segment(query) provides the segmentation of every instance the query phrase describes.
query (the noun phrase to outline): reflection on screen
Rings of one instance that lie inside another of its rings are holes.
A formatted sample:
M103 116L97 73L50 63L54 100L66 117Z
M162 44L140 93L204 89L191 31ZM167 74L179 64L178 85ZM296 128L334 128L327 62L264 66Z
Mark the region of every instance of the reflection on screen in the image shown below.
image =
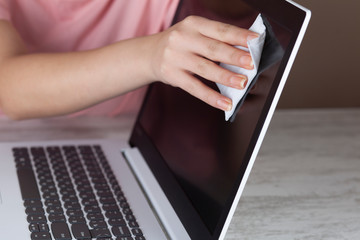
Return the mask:
M141 124L152 140L167 165L172 171L180 186L191 202L210 232L213 232L224 210L229 207L229 199L236 191L244 170L248 162L259 131L263 120L262 113L272 89L276 88L280 80L275 77L279 66L279 62L267 69L260 75L256 83L252 88L240 110L237 114L234 122L226 122L222 111L211 107L180 89L158 83L152 88L141 117ZM232 1L186 0L183 4L178 16L178 21L189 15L198 15L236 25L245 28L249 28L259 13L253 10L247 5L241 1ZM285 49L289 41L290 34L280 26L268 19L275 33L276 37ZM229 2L239 6L229 8L231 13L225 14ZM210 86L217 89L215 84L205 81Z

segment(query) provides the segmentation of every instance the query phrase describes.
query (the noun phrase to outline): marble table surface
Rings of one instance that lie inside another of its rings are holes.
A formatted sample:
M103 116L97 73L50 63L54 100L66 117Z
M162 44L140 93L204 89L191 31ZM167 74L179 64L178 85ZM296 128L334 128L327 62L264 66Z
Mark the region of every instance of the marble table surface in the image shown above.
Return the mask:
M226 240L245 239L337 239L360 239L360 109L319 109L315 110L277 110L273 118L246 186L226 236ZM0 141L4 141L99 138L116 139L123 139L128 137L133 121L133 116L123 116L119 118L59 118L13 122L0 117Z

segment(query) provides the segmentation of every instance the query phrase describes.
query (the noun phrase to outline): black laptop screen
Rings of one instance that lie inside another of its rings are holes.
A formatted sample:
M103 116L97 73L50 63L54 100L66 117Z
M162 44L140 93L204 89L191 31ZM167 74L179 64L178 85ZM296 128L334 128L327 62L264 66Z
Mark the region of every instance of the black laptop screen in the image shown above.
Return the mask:
M262 12L271 26L275 38L281 46L281 56L257 78L256 83L251 89L233 122L225 121L224 112L211 107L180 89L158 83L152 85L149 90L136 126L131 140L131 144L144 147L140 149L144 155L153 157L145 158L176 211L189 233L197 239L211 239L218 236L227 215L256 143L272 100L277 89L290 52L286 51L288 47L292 47L294 38L290 29L281 24L278 20ZM249 28L260 12L242 1L229 1L237 4L238 11L234 10L230 15L224 15L224 9L217 10L205 1L188 0L183 2L178 11L177 21L194 14L229 23L245 28ZM204 80L212 88L217 89L215 84Z

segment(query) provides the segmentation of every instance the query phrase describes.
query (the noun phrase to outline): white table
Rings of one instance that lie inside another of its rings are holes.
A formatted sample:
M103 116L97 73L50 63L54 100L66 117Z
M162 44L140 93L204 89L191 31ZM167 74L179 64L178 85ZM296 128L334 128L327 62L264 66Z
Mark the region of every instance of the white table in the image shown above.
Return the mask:
M360 239L360 109L332 109L330 110L282 110L275 113L269 129L228 232L226 239L337 239ZM61 118L12 122L5 119L0 119L0 141L101 138L124 139L128 137L133 121L133 116L123 116L119 118Z

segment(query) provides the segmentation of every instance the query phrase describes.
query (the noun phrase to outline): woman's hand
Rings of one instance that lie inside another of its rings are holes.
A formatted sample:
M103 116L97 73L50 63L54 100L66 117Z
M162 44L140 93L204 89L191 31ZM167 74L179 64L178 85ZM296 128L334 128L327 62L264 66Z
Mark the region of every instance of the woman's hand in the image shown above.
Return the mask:
M224 110L230 110L232 105L231 99L226 97L215 91L207 86L194 76L195 74L211 81L235 88L242 89L246 86L247 82L246 76L236 74L219 66L214 62L219 62L234 65L248 69L252 69L253 65L250 54L247 52L234 47L233 45L239 45L247 47L247 41L254 38L258 37L258 34L245 29L195 16L190 16L167 30L156 35L157 39L153 52L152 67L154 78L176 87L179 87L212 106Z

